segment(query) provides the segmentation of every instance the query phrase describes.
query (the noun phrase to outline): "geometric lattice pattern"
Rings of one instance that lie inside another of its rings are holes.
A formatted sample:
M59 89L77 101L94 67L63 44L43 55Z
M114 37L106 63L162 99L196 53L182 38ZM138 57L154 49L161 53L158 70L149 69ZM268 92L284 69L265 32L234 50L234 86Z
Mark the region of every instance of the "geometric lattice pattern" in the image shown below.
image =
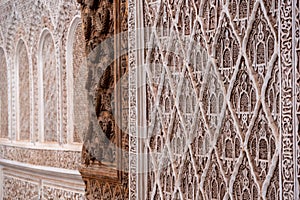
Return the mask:
M144 145L148 154L147 161L147 199L279 199L281 194L285 199L298 198L298 186L293 177L295 172L300 183L300 163L299 134L300 106L299 87L300 55L299 18L300 5L298 1L282 2L278 5L278 1L240 0L186 0L178 1L160 0L146 0L143 4L143 14L139 20L143 21L143 27L151 28L151 31L146 31L144 45L147 49L143 53L142 62L146 72L147 134ZM140 57L129 63L133 74L131 84L135 77L134 65L141 61ZM129 26L135 25L130 19L139 18L138 12L129 15ZM135 136L131 140L131 154L139 152L135 148ZM136 1L129 1L129 7L134 6ZM298 155L297 164L291 155ZM132 198L135 190L131 184ZM133 155L130 164L134 166ZM292 18L292 7L295 12ZM137 45L132 41L131 46Z

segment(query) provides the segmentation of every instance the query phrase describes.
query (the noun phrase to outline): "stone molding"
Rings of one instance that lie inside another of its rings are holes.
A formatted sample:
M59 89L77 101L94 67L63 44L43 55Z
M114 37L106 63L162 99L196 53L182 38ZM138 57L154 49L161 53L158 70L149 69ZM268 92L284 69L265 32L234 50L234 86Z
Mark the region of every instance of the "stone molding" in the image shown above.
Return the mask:
M81 177L79 172L76 170L66 170L59 168L48 167L32 165L13 161L0 159L1 171L0 169L1 178L0 180L3 187L3 193L1 193L4 199L9 198L13 196L23 199L55 199L59 198L70 199L84 199L84 184Z

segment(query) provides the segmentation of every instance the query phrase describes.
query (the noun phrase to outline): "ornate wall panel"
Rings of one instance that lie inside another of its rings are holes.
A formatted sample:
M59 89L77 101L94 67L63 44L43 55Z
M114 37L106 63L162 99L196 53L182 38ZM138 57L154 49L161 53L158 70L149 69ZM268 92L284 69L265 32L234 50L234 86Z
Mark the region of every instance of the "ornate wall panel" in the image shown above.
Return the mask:
M62 199L71 200L75 199L77 200L81 200L85 199L83 193L78 193L77 191L73 191L69 189L64 188L60 188L56 186L43 185L43 186L42 190L43 194L41 199Z
M295 66L296 72L295 70L296 75L295 86L294 84L296 95L295 99L296 107L295 105L297 117L296 118L296 123L297 143L297 173L298 185L298 189L299 191L300 185L300 2L296 1L294 6L295 12L295 38L294 42L295 48ZM298 198L300 198L300 192L298 191Z
M2 145L4 146L0 146L0 159L2 159L20 162L34 165L61 168L67 169L74 170L78 169L81 160L80 155L81 157L81 153L77 151L55 150L37 149L17 147L10 146L6 146ZM43 158L47 158L48 159L43 159Z
M38 182L22 178L10 176L5 176L4 174L3 181L3 190L4 194L3 195L3 199L10 199L14 198L25 199L39 199L39 187Z
M30 199L34 200L43 199L76 199L81 200L85 199L84 195L84 191L82 187L83 182L78 181L79 179L74 176L72 180L67 178L66 174L61 174L61 172L55 172L57 173L49 172L43 173L43 170L38 171L31 169L30 175L28 172L28 168L24 167L20 169L8 169L4 167L1 171L1 174L3 178L1 186L3 193L1 196L4 199ZM55 181L53 178L59 179ZM79 174L76 176L80 178Z
M44 174L54 173L50 180L56 180L60 178L57 174L62 175L66 179L74 182L67 183L68 187L78 183L77 188L56 187L59 183L52 184L53 191L60 190L54 194L63 195L66 199L69 195L82 198L84 191L84 185L77 171L81 162L81 143L75 142L67 140L68 136L67 127L67 109L69 105L67 101L68 96L67 91L67 42L69 38L69 28L75 15L81 22L79 6L75 0L39 1L31 0L27 1L21 0L17 1L1 1L0 6L1 29L0 34L1 51L0 56L0 96L1 100L0 111L1 130L0 149L0 168L4 171L22 169L20 173L10 175L14 179L5 182L6 186L0 196L5 193L5 199L41 199L42 196L32 197L30 191L36 192L33 188L28 191L22 188L27 188L27 182L31 183L31 176L38 176L38 184L44 182ZM28 177L18 178L19 174L27 170ZM43 187L39 186L38 193L42 195L41 191ZM14 189L20 187L20 192ZM40 113L42 107L45 112ZM41 175L41 170L46 173ZM74 57L80 59L74 53Z
M295 27L295 5L296 1L281 1L280 14L280 39L280 54L281 76L281 138L281 144L282 182L282 195L284 199L290 199L297 198L299 191L297 182L295 182L297 164L296 159L296 133L295 96L295 81L296 77L295 60L295 37L294 33Z
M30 122L31 116L30 107L31 109L30 100L30 80L28 52L27 52L25 44L23 40L20 40L17 47L16 57L15 64L18 72L18 80L19 84L18 88L19 102L18 109L19 107L18 118L19 133L18 138L20 140L30 140Z
M299 199L299 194L299 76L299 1L220 0L168 1L147 0L143 2L129 0L129 84L130 176L130 198L136 199ZM143 124L147 129L147 138L140 131L137 121L144 121L145 115L136 111L141 109L146 110L146 120ZM142 84L146 96L139 96L138 87ZM141 74L147 77L145 82L140 78ZM141 159L146 162L147 166L141 164ZM143 174L136 173L146 169ZM142 52L136 50L143 47ZM143 194L141 187L147 192ZM138 28L145 28L141 32ZM146 184L141 186L142 180Z
M51 32L54 45L53 55L55 58L54 64L58 67L54 71L57 76L57 86L56 95L58 99L56 103L59 111L57 120L62 123L58 125L58 130L62 130L61 139L64 144L67 143L66 116L67 107L66 76L66 48L68 37L68 28L73 18L80 13L79 6L76 1L70 0L63 3L57 0L57 4L50 4L46 1L22 1L15 3L12 1L6 1L1 3L0 8L3 13L0 17L2 21L1 25L1 45L5 52L8 69L8 80L10 84L8 86L9 94L9 100L8 105L11 110L11 138L16 139L15 135L17 124L17 104L20 96L16 96L18 92L18 72L15 71L16 55L19 40L22 39L26 47L28 57L30 80L31 87L30 94L30 112L32 115L27 117L32 127L32 140L37 143L40 131L38 130L40 121L39 112L39 101L40 97L39 90L39 73L40 65L39 61L41 57L39 55L41 51L40 39L42 32L45 28Z
M88 75L88 70L86 64L85 43L81 20L79 16L77 16L73 19L69 29L68 34L67 49L66 54L67 76L67 97L68 109L68 141L72 143L81 143L84 135L87 131L89 125L88 108L88 94L86 88L86 82Z
M128 191L126 187L121 187L117 184L110 182L104 182L100 180L90 178L90 179L86 181L86 187L88 188L85 195L87 199L97 199L101 200L112 199L120 200L124 199L128 199Z
M85 82L87 78L87 70L85 60L85 52L84 37L81 23L77 25L76 30L74 34L75 38L74 37L73 52L73 62L74 94L74 99L73 103L74 107L74 129L73 142L82 142L82 137L87 131L88 123L88 104L87 93L85 87Z
M7 138L8 136L8 88L7 69L7 65L6 58L4 52L4 51L1 47L0 50L0 85L0 129L1 133L0 134L1 138Z
M68 1L64 1L64 2L61 6L59 18L60 19L56 22L60 24L58 27L59 27L60 37L67 38L67 39L62 41L61 46L69 45L67 44L70 39L70 33L68 33L68 29L65 27L70 26L72 26L71 22L72 23L75 17L76 17L78 21L76 21L81 23L81 20L82 22L80 15L80 6L76 1L72 0ZM68 121L68 115L67 113L69 105L67 100L68 96L69 98L67 90L68 86L67 81L63 82L61 86L62 94L61 99L62 97L62 104L61 108L62 116L62 125L61 123L62 131L62 139L63 143L67 143L68 133L67 129ZM66 58L68 57L67 54L67 48L61 48L60 51L59 58L60 56L61 70L61 80L67 80L67 62ZM69 34L68 36L66 35Z
M44 110L43 115L44 123L42 128L44 129L43 133L44 133L43 137L45 142L57 142L58 140L58 84L57 79L58 69L56 65L55 48L52 36L49 31L45 31L42 38L41 53L41 63L43 82L43 106L42 104Z

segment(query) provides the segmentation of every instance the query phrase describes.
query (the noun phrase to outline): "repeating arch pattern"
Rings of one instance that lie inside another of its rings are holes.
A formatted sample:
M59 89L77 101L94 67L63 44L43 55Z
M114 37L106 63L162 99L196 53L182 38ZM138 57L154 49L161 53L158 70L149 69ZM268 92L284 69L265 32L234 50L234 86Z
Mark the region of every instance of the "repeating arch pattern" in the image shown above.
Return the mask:
M66 126L67 122L66 113L68 105L67 101L66 78L66 47L69 35L68 31L72 18L79 15L80 7L76 0L64 1L60 0L50 1L21 0L17 2L4 0L0 4L0 19L1 23L0 40L0 135L1 166L0 170L1 178L0 199L31 199L52 199L63 198L84 199L84 184L80 179L73 178L78 176L78 172L75 176L71 174L77 170L81 155L81 143L74 144L66 140L67 136ZM51 180L44 176L42 171L46 168L61 171L67 170L71 173L60 186L60 175L51 177ZM19 171L17 166L24 163L26 167ZM12 164L8 167L3 167L5 162ZM72 181L68 182L68 177L72 177ZM55 184L49 184L48 180L52 183L55 179ZM9 174L12 169L13 173Z

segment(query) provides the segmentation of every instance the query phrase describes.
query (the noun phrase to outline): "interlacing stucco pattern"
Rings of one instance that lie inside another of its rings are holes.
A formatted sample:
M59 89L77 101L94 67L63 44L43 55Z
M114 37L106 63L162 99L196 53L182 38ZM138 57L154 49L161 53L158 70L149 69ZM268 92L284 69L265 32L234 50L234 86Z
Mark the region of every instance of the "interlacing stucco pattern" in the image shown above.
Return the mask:
M299 3L295 1L225 0L160 1L148 0L141 4L133 0L129 0L129 10L137 10L129 14L129 38L129 47L134 50L139 44L133 38L143 38L143 34L134 30L145 27L152 28L144 38L143 43L148 48L143 53L142 59L135 53L129 54L129 90L136 90L135 80L138 80L137 65L142 62L147 78L146 92L147 112L147 137L142 144L139 139L140 133L131 119L129 124L131 132L130 145L130 182L130 197L137 198L140 176L134 173L140 169L139 160L140 144L145 146L148 174L143 178L148 181L146 199L281 199L295 199L299 194L299 160L299 25ZM140 103L132 95L130 99L130 116L142 117L134 110ZM139 6L144 8L138 11Z

